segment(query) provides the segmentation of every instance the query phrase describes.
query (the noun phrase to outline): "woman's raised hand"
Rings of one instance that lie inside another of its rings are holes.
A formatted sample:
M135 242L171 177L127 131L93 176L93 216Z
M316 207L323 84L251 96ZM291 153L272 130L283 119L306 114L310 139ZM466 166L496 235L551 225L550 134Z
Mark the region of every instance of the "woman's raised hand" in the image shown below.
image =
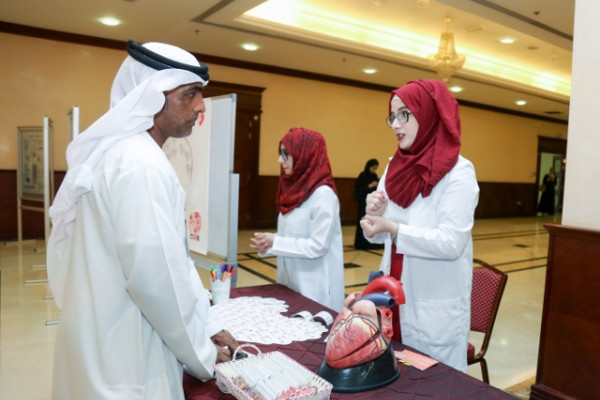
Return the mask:
M383 215L388 203L388 199L387 198L382 191L375 191L367 195L366 202L366 211L365 209L367 215L379 216Z

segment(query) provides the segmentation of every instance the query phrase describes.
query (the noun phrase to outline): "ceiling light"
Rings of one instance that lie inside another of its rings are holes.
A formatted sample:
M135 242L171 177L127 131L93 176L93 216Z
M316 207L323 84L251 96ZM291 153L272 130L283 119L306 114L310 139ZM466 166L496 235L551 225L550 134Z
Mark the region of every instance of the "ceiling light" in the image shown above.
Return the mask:
M102 17L97 20L103 24L109 26L117 26L121 24L121 22L119 19L112 17L108 16L106 17Z
M527 104L527 101L520 99L515 101L515 104L519 106L523 106Z
M259 49L259 47L257 44L253 43L244 43L240 46L245 50L250 51L255 51Z
M375 74L377 71L377 69L373 68L364 68L363 71L365 74Z
M508 36L506 36L498 39L501 43L506 44L512 44L516 42L516 39Z
M449 87L449 90L454 93L459 93L463 91L463 87L455 85L456 86L453 86Z
M391 54L401 60L418 61L427 63L427 59L437 48L440 39L422 36L411 30L406 30L397 25L374 25L358 17L332 12L320 7L313 6L302 0L266 0L256 7L245 12L240 18L243 23L262 26L287 35L290 31L303 35L318 35L320 39L337 40L357 46L366 46L387 56ZM571 91L571 77L559 75L537 68L532 68L481 52L471 50L467 47L460 50L465 55L464 70L469 73L489 75L497 79L515 82L553 93L568 97Z
M441 34L439 45L438 52L428 57L430 66L438 75L443 81L448 82L451 76L457 71L461 69L465 61L465 55L458 55L455 50L453 33L449 29L451 18L445 18L446 26L446 31Z

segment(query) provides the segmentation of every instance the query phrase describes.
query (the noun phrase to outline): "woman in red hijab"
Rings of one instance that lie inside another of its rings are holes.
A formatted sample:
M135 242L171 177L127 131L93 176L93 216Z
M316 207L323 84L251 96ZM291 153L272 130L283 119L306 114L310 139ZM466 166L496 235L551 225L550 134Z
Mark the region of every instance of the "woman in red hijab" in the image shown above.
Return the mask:
M343 249L338 199L323 135L315 131L304 128L291 128L280 141L278 149L281 169L277 197L277 205L279 212L277 233L256 233L252 239L250 247L262 255L277 255L277 282L285 285L311 299L336 311L340 311L345 297L344 290Z
M395 323L396 339L462 371L467 369L466 357L470 322L470 301L473 251L471 233L479 192L473 164L459 154L461 127L458 104L443 82L434 80L417 80L391 92L387 122L397 139L398 146L379 183L378 190L368 195L365 218L360 222L365 234L372 242L386 244L380 270L401 280L407 301L399 307L399 327L397 313Z

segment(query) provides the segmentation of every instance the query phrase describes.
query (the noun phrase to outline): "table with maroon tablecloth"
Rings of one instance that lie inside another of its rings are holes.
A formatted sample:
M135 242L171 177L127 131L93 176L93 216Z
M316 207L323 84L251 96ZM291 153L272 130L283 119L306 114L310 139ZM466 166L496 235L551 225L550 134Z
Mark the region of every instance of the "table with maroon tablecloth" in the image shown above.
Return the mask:
M332 393L331 399L422 400L457 400L516 399L513 396L439 362L425 371L399 364L400 374L399 378L389 385L375 390L353 394L341 393ZM272 297L285 301L289 305L289 309L284 315L289 316L301 310L307 310L314 314L324 309L323 306L279 284L267 285L232 289L231 297L249 296ZM256 345L263 353L278 351L287 355L312 371L316 371L323 361L326 344L324 340L326 332L321 339L297 342L286 345ZM214 380L204 383L185 373L183 383L186 400L215 399L235 399L232 395L222 393L218 388ZM393 341L393 345L396 350L401 350L408 347ZM328 310L335 318L335 312Z

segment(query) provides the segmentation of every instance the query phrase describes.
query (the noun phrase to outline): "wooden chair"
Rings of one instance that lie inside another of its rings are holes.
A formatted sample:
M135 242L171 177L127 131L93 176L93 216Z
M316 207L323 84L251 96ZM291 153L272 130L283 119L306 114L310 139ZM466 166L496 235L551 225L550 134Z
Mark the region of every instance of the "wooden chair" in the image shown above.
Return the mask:
M482 373L482 380L489 384L489 379L487 363L484 357L487 351L495 321L508 276L507 274L479 259L474 259L473 278L471 301L471 331L479 332L484 334L482 344L477 353L475 346L470 343L468 344L467 355L468 366L480 362Z

